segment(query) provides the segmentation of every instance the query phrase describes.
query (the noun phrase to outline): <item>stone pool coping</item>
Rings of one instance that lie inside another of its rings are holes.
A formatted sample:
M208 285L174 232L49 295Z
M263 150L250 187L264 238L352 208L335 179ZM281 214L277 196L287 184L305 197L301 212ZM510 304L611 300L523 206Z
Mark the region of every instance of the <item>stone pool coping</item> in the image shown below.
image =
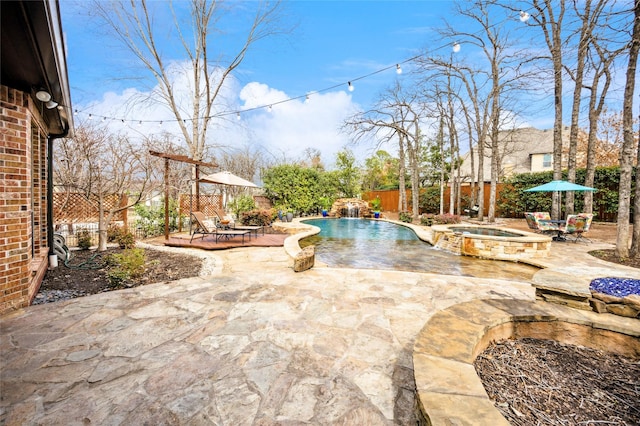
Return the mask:
M448 224L444 225L431 225L432 239L431 243L436 247L457 254L494 260L502 260L519 262L548 257L550 253L552 238L546 235L539 234L513 229L507 227L466 224ZM492 229L510 232L518 236L498 236L467 233L451 230L460 227L486 230Z
M616 350L626 356L640 356L640 320L574 309L565 306L539 301L488 299L462 303L438 312L431 317L418 335L414 344L413 357L416 392L417 413L426 425L475 425L479 424L510 425L491 402L473 365L474 360L493 340L528 337L553 340L605 350Z

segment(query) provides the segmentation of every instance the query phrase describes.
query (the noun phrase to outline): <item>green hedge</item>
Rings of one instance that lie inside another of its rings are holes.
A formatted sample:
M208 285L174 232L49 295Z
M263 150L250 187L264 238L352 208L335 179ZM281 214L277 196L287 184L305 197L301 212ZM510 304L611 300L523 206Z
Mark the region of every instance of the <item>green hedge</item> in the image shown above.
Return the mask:
M553 180L553 172L548 172L529 173L514 175L505 181L497 205L499 217L523 217L524 211L551 211L552 192L525 192L523 190L547 183ZM598 189L594 194L593 211L596 215L597 220L615 220L615 216L618 209L618 193L620 172L619 167L603 167L596 169L593 186ZM575 212L583 211L583 193L575 192ZM577 169L575 183L584 185L585 169ZM635 190L635 168L634 170L632 196ZM568 180L564 170L562 180ZM564 193L563 195L563 207L564 211Z

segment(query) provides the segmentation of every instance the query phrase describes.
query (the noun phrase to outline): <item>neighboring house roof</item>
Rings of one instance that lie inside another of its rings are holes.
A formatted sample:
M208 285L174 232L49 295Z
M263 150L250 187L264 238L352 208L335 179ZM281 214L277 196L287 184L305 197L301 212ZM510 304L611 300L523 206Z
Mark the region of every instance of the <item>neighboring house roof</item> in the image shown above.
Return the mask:
M548 129L542 130L529 127L502 131L499 134L500 146L499 150L501 159L500 175L515 173L527 173L532 171L532 164L531 159L532 155L553 154L553 129ZM468 151L462 157L461 176L465 177L465 181L471 181L471 168L470 155ZM485 146L484 175L485 181L489 181L491 174L491 149ZM569 133L569 127L564 127L562 136L563 140L563 145L568 145ZM476 170L474 174L477 178L478 156L477 145L474 148L474 166Z
M1 44L0 55L1 73L0 80L3 85L34 95L37 91L43 89L52 95L52 99L60 106L50 109L42 107L42 113L50 134L63 134L73 129L70 93L68 79L63 35L58 0L18 1L4 1L0 2L0 24Z

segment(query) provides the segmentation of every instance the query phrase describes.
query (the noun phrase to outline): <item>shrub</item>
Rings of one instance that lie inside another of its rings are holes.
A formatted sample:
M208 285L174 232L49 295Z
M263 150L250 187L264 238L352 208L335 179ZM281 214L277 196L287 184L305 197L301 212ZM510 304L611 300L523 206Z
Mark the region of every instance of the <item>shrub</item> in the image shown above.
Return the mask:
M413 220L413 216L411 212L407 211L402 211L400 212L399 213L399 220L406 223L411 223Z
M82 228L84 229L79 229L77 232L77 244L79 248L83 250L87 250L91 247L92 243L92 238L91 234L89 230Z
M443 214L434 216L433 221L433 223L438 224L456 224L461 222L460 216L448 213Z
M381 199L378 197L375 198L369 201L370 206L373 211L380 211L382 203Z
M135 238L134 234L128 231L122 231L117 237L116 241L121 249L131 249L135 247Z
M273 212L269 209L256 209L247 211L241 213L241 223L245 225L249 225L266 226L270 225L272 221Z
M125 249L122 253L109 255L107 259L107 264L111 266L107 274L110 284L115 287L125 285L135 279L141 277L145 269L145 251L141 248Z
M420 217L420 221L421 225L426 226L430 226L434 223L435 217L435 215L430 213L425 213L427 214L422 214Z
M252 196L246 194L235 198L229 203L229 207L232 212L236 218L240 219L245 211L246 212L251 211L256 209L255 201Z
M117 242L121 236L125 231L124 231L123 227L114 224L110 224L107 230L107 242L114 243L112 242Z

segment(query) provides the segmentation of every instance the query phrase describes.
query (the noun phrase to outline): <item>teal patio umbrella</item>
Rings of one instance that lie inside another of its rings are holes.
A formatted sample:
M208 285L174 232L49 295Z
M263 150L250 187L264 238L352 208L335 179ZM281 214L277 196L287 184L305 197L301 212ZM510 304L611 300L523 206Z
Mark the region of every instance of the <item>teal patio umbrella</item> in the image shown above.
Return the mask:
M596 188L589 187L561 180L555 180L548 183L538 186L524 190L524 192L551 192L558 193L572 191L597 191ZM561 204L561 198L560 200L560 206Z
M561 180L555 180L548 183L538 186L524 190L524 192L556 192L579 191L597 191L596 188L589 187Z

